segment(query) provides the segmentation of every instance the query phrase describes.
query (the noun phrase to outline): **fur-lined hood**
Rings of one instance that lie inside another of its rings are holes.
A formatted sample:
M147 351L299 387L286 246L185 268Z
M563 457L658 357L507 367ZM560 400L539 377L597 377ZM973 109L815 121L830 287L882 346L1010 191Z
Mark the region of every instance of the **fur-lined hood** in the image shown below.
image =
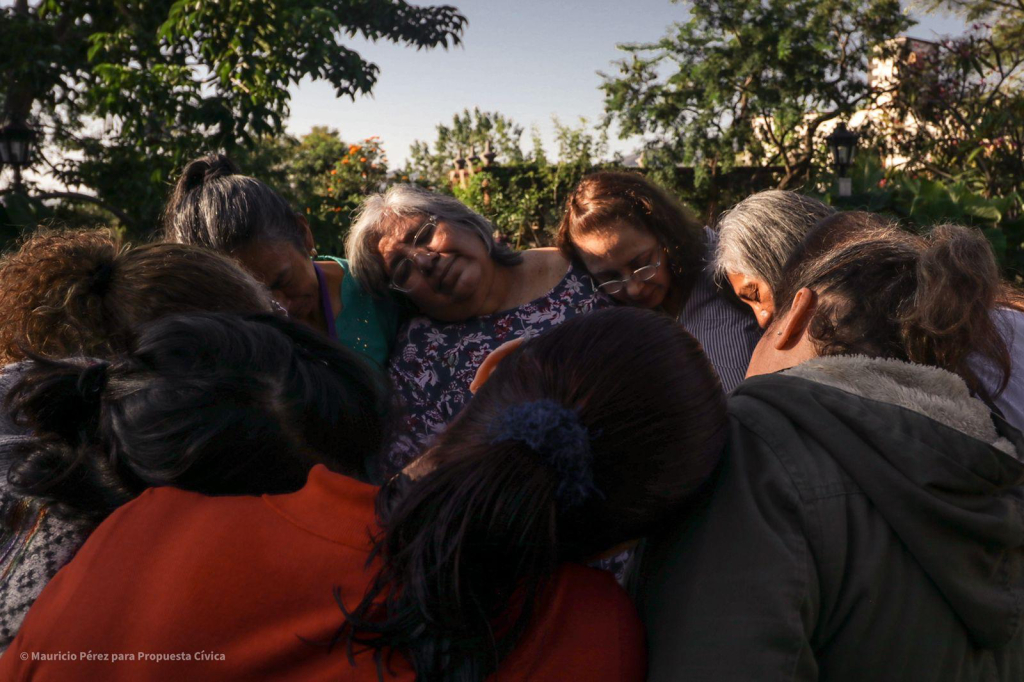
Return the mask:
M897 361L854 356L829 356L809 361L787 371L748 379L729 397L730 416L756 431L774 456L788 469L788 477L807 499L823 494L863 494L910 553L981 647L1000 647L1019 635L1024 597L1024 465L1019 458L1024 449L1024 436L972 397L962 379L944 370Z
M788 375L802 378L839 389L858 396L903 407L946 425L1020 459L1021 455L1008 439L998 434L989 408L980 400L971 395L965 382L957 375L940 368L905 362L899 360L840 355L820 357L803 363L785 372Z

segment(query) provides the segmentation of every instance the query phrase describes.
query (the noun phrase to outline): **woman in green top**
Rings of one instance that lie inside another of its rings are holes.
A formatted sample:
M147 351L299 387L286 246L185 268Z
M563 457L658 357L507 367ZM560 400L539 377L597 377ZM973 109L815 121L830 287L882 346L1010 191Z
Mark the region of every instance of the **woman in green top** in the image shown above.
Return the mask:
M211 155L193 161L186 166L164 211L164 236L168 241L205 246L232 255L269 288L274 297L293 319L303 322L369 357L381 368L386 364L400 321L400 309L390 297L377 297L367 292L351 274L346 260L330 257L318 258L307 221L295 212L277 192L258 180L242 175L236 165L224 155Z

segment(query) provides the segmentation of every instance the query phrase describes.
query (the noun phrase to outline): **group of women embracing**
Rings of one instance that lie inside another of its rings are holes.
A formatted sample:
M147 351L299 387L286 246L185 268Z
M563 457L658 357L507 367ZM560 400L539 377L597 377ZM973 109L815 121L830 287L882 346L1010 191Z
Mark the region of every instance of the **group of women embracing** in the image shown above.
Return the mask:
M189 163L169 199L160 242L128 247L105 231L38 232L0 261L0 393L0 502L3 511L0 544L0 678L7 680L939 680L1024 680L1024 375L1020 366L1024 298L1002 280L988 242L975 230L949 225L914 234L869 213L839 213L811 198L779 190L754 194L706 228L639 173L601 172L585 177L568 199L555 248L516 252L497 239L492 223L451 197L406 184L366 198L346 242L346 260L318 255L308 224L276 192L217 155Z

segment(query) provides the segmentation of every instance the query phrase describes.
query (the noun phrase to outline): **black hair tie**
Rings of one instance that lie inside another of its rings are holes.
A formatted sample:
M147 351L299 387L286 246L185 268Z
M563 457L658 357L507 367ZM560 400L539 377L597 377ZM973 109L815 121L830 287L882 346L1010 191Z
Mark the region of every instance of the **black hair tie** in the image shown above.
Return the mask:
M114 267L113 263L101 263L93 272L90 279L90 290L98 296L104 296L110 289L113 281L114 271Z
M108 361L98 360L91 363L82 371L77 380L76 387L83 398L88 401L98 401L108 382L109 375L108 371L110 364Z
M542 399L512 406L497 418L491 427L492 443L507 441L521 442L538 455L552 470L557 477L556 497L562 510L577 507L593 497L604 497L595 484L592 465L593 456L590 446L591 434L580 422L576 412L548 399Z

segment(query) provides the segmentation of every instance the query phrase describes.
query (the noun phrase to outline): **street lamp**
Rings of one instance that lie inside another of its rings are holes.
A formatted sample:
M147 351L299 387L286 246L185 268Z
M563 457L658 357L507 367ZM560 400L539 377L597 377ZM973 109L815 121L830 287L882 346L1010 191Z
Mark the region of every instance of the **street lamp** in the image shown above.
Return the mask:
M0 128L0 165L10 165L14 171L14 185L16 190L21 187L21 169L32 164L32 146L36 136L36 132L20 121L14 121Z
M852 165L860 135L847 129L845 122L839 122L835 129L826 139L834 164L837 168L839 197L849 197L852 193L852 181L847 175L848 168Z

